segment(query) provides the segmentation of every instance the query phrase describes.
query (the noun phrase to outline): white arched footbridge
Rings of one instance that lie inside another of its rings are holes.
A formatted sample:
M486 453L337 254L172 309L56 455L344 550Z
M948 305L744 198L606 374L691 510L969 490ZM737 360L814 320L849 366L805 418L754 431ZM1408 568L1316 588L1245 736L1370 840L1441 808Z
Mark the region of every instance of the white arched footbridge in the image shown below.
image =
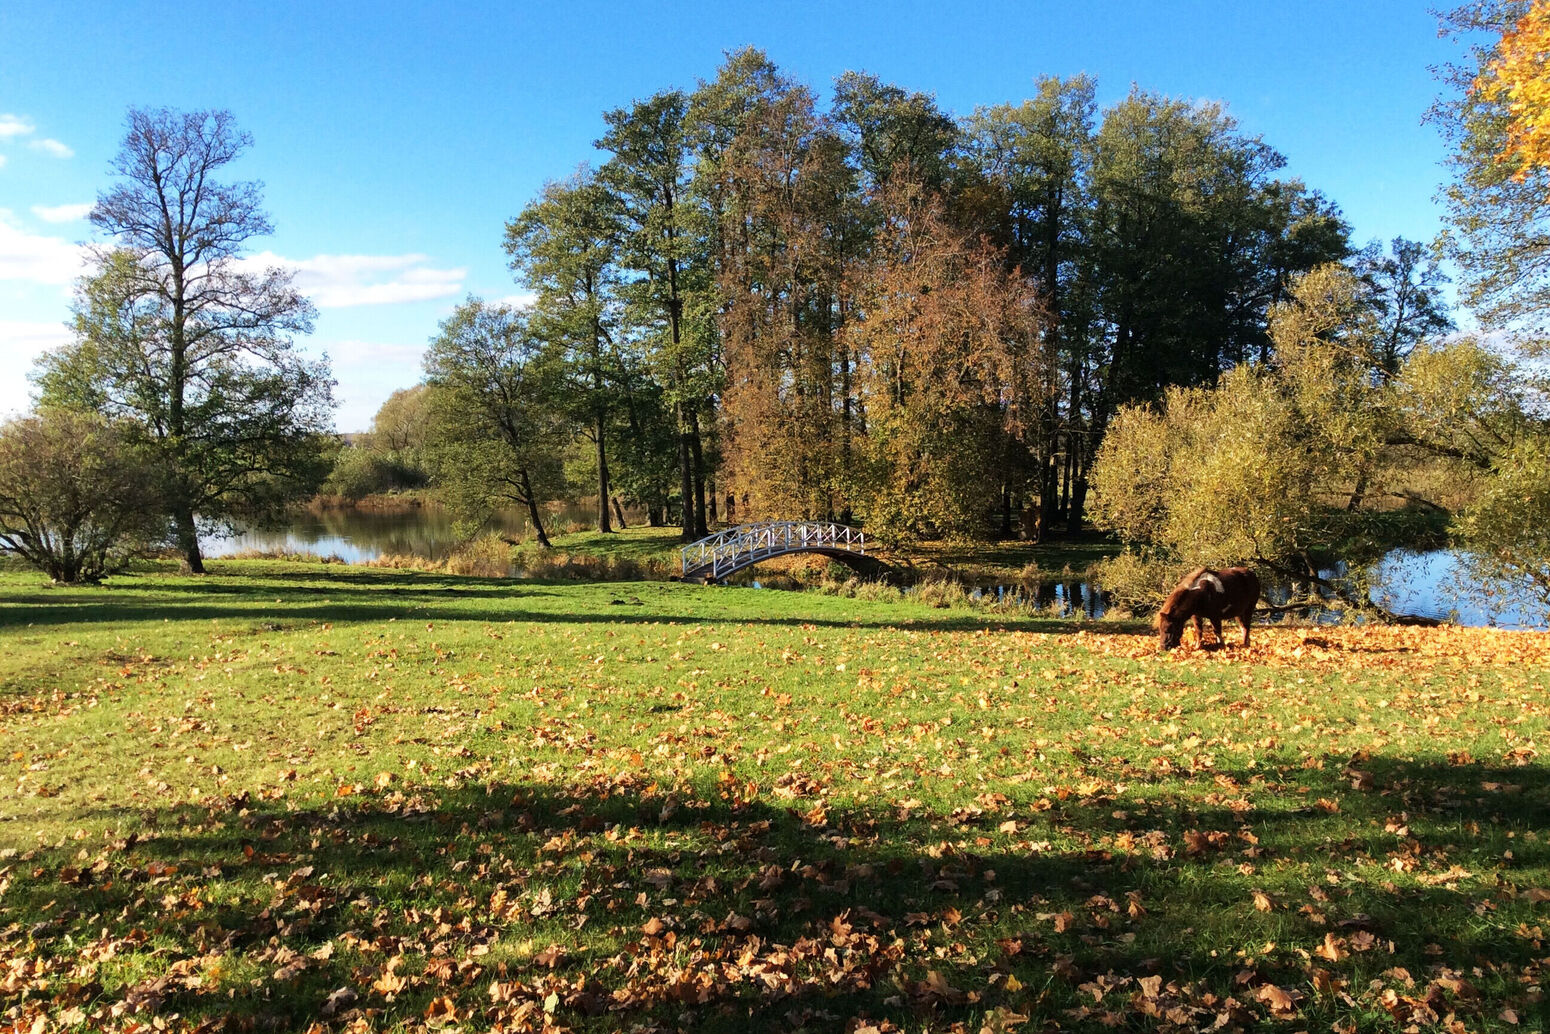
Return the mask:
M887 565L867 552L868 544L864 532L842 524L808 521L777 521L745 524L714 534L681 548L681 577L683 581L713 582L767 559L795 553L813 553L826 556L846 564L861 573L875 573Z

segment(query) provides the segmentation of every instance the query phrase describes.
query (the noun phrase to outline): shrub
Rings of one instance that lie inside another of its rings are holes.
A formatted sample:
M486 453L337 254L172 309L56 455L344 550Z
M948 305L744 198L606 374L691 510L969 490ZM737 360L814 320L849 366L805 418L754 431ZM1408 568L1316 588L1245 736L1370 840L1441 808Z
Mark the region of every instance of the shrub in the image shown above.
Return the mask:
M372 495L423 487L427 481L424 473L405 464L390 456L383 455L363 446L347 446L339 451L333 468L321 488L321 493L353 501Z
M484 577L506 577L511 573L512 559L512 548L499 533L488 533L459 545L447 558L444 567L448 573Z
M0 424L0 550L22 558L58 582L96 582L145 552L167 530L156 514L161 511L154 470L130 440L124 428L94 413L49 410Z
M914 587L910 594L915 601L937 608L961 608L970 605L969 594L961 582L947 578L932 578Z
M1126 613L1146 612L1158 608L1169 591L1189 569L1176 563L1164 562L1151 553L1127 548L1116 556L1098 561L1093 566L1091 574L1110 602L1110 607Z

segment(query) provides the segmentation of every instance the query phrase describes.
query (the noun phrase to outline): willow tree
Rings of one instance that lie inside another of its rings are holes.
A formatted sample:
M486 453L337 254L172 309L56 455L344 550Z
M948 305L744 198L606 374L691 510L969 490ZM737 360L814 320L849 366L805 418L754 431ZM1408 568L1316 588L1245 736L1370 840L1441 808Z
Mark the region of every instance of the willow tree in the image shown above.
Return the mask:
M114 169L121 180L98 198L89 218L113 243L94 252L94 268L77 287L74 343L42 358L38 378L45 405L95 408L112 417L131 421L154 448L177 544L192 572L203 573L198 526L271 516L292 498L312 492L323 475L319 450L333 413L332 383L326 361L310 361L294 348L294 337L312 330L313 306L294 289L290 272L275 268L257 270L241 259L246 243L271 231L256 182L220 182L216 177L252 144L227 111L131 110Z
M1094 474L1096 517L1137 552L1165 566L1226 565L1247 561L1295 582L1326 585L1365 607L1365 601L1319 573L1343 563L1354 573L1392 548L1442 545L1454 513L1464 509L1534 426L1513 370L1502 358L1466 339L1422 343L1388 377L1383 314L1351 271L1329 264L1294 281L1291 299L1272 310L1270 329L1275 348L1270 362L1235 366L1210 386L1169 388L1159 405L1121 407L1099 452Z

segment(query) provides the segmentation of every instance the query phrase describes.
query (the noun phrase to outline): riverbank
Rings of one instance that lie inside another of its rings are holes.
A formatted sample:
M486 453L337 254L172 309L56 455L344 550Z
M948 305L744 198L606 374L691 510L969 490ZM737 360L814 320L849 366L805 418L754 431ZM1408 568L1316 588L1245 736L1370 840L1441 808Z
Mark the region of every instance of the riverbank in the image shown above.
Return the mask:
M699 1030L832 1029L854 1016L904 1029L1106 1029L1112 1026L1368 1028L1450 1014L1474 1031L1537 1015L1550 875L1545 832L1550 634L1460 629L1255 629L1253 648L1157 654L1142 626L940 611L921 604L681 585L525 583L331 565L214 561L206 579L155 572L114 579L104 588L43 588L37 575L0 573L0 735L0 972L7 973L7 1021L29 1029L40 1014L86 1029L133 1019L188 1030L207 1020L277 1020L277 1029L523 1025L589 1031L688 1024Z
M1094 532L1079 536L1053 539L1040 543L1016 541L992 542L915 543L905 547L879 547L877 552L911 579L950 578L972 586L998 583L1012 585L1037 579L1082 580L1096 561L1118 554L1121 546L1111 537ZM678 528L636 526L606 535L592 530L551 536L553 550L562 553L677 568L682 544ZM762 570L799 572L815 583L828 562L825 558L800 555L760 564ZM543 554L534 543L524 543L522 556L536 558Z

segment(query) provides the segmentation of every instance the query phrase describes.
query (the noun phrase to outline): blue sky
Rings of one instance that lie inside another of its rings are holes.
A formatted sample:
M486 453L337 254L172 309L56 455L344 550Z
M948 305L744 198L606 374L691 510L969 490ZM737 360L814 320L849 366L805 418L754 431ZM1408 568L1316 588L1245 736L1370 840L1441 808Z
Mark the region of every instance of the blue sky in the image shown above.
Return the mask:
M256 247L293 266L320 309L307 349L331 354L338 383L340 430L362 430L386 395L419 379L419 356L440 319L467 293L495 299L516 294L500 245L503 225L548 180L592 160L604 110L712 75L726 50L756 44L789 73L821 90L845 69L867 70L909 89L931 92L952 113L1025 98L1039 75L1096 74L1101 104L1118 100L1134 84L1169 96L1224 101L1242 126L1287 155L1288 169L1339 203L1360 242L1399 235L1429 240L1440 224L1433 197L1444 176L1439 135L1419 121L1439 88L1428 67L1458 57L1458 45L1439 38L1427 1L1175 2L796 3L524 2L443 4L326 2L241 4L5 0L0 6L0 413L26 408L31 357L66 338L70 285L92 228L80 217L106 185L128 106L230 109L256 142L233 176L262 180L275 233Z

